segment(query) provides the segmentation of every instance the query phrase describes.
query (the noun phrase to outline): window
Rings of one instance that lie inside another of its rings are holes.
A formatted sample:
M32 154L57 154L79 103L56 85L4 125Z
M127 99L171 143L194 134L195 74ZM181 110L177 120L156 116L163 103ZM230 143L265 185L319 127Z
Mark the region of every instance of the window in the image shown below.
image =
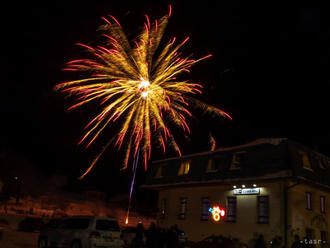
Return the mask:
M306 192L305 195L306 209L308 210L312 210L312 203L311 205L312 199L311 192Z
M309 228L306 228L306 237L309 239L314 239L314 230Z
M262 224L266 224L269 223L269 197L267 196L258 196L258 223Z
M230 167L230 170L238 170L240 169L240 165L242 162L246 154L246 152L244 151L240 152L238 152L234 153L232 159Z
M221 158L219 157L213 157L215 158L211 158L208 160L208 164L206 170L207 173L216 172L218 171L220 166L220 162Z
M118 231L120 230L117 221L111 220L107 220L101 219L96 221L96 230L107 231Z
M322 169L326 169L326 162L321 159L319 161L319 167Z
M326 212L325 208L326 204L325 206L325 200L326 200L325 196L320 196L320 211L321 213L325 213Z
M54 228L52 229L59 228L57 227L61 224L61 220L59 219L51 219L46 225L47 228Z
M308 156L305 152L301 151L299 151L299 153L301 156L302 161L302 165L304 169L311 170L311 171L314 169L312 169L310 161Z
M189 160L181 162L180 169L179 167L178 175L187 175L189 172L191 161L192 160Z
M162 178L163 176L163 166L161 165L159 165L156 172L155 178Z
M201 220L203 220L208 221L209 220L210 212L209 214L210 203L210 199L207 197L203 197L201 200Z
M71 218L73 219L67 219L63 220L63 222L58 226L62 229L66 229L75 230L81 229L79 230L87 229L89 225L90 221L90 219L78 219Z
M327 232L325 231L320 231L320 234L323 245L324 244L328 243L327 242Z
M180 205L179 214L178 218L180 219L184 219L186 218L187 206L187 199L186 197L182 197L181 199L180 197Z
M160 215L161 219L164 219L166 214L166 199L162 199L160 205L161 205L160 208Z
M237 198L235 197L228 197L227 200L227 216L226 220L229 222L236 222L236 218L237 204Z

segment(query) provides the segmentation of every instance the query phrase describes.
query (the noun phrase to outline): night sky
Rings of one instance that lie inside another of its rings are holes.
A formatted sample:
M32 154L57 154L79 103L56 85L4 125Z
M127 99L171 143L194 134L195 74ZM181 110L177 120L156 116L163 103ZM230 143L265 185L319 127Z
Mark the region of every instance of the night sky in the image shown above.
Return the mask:
M205 94L199 98L219 107L233 116L233 122L216 120L197 112L196 117L190 121L193 131L190 141L180 140L184 154L209 150L207 133L211 131L217 141L217 147L241 144L262 137L288 137L330 156L330 134L328 89L330 74L330 28L327 9L323 6L299 5L292 7L279 2L271 4L247 1L218 1L217 5L209 1L138 1L134 4L124 1L80 1L54 2L50 4L45 1L26 6L14 7L8 10L11 17L2 21L6 33L1 66L6 75L1 79L1 159L3 168L25 167L23 171L47 176L41 177L41 182L53 174L66 176L72 188L83 186L92 189L127 193L130 172L119 172L122 154L116 150L107 152L98 163L95 170L81 183L75 179L86 169L104 143L114 132L110 127L92 148L86 149L76 145L83 133L83 129L97 109L97 104L69 112L65 111L71 101L53 90L55 84L77 78L73 73L61 71L65 63L76 58L85 58L89 55L74 43L81 42L87 44L98 39L99 33L95 30L103 23L100 17L111 14L118 18L131 39L144 22L144 13L154 19L168 13L168 3L173 5L173 13L164 37L165 42L175 35L179 41L190 35L191 40L183 51L185 55L203 56L211 53L215 56L194 66L188 78L205 86ZM175 155L170 152L165 155L155 152L152 159L159 159Z

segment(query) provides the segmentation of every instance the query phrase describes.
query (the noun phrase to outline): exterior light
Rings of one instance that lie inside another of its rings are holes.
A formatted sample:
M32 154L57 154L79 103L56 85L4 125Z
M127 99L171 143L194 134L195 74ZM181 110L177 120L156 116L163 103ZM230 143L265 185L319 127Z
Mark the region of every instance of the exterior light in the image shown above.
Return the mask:
M242 188L245 188L245 185L243 183Z
M232 187L235 189L238 187L235 185Z
M257 187L257 185L255 184L253 184L253 187Z

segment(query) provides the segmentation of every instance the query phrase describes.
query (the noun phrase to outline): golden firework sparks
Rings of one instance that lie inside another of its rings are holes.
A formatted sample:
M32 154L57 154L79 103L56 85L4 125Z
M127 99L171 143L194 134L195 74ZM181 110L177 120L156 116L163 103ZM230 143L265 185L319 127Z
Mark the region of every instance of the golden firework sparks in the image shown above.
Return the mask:
M118 20L111 16L101 18L106 22L101 28L107 41L105 45L98 45L94 47L79 43L78 44L86 49L91 55L91 59L79 59L68 62L64 70L73 71L88 72L88 77L77 80L57 84L56 89L77 96L77 102L68 109L74 109L93 101L99 101L101 106L100 110L86 126L86 132L79 143L86 142L86 147L90 146L106 127L116 121L120 121L121 127L115 139L110 141L92 163L82 177L90 171L104 151L112 141L118 149L124 146L126 154L124 162L125 169L130 156L135 157L140 147L146 169L148 159L150 159L152 139L160 144L164 152L169 144L181 157L181 151L165 119L189 134L190 130L185 118L192 115L188 109L192 103L207 112L211 112L221 116L231 117L219 109L196 100L192 95L202 93L202 85L184 80L177 79L178 75L189 71L190 67L200 61L213 56L209 55L199 59L192 59L188 57L183 58L179 49L189 40L189 36L183 42L176 44L176 38L171 39L162 50L158 48L172 11L171 6L169 14L151 23L147 14L143 32L130 44ZM158 56L154 56L157 50Z

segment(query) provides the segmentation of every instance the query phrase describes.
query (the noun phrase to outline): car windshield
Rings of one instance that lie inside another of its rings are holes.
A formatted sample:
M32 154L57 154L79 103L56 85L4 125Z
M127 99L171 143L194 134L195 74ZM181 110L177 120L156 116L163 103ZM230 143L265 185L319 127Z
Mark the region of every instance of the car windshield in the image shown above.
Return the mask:
M60 220L58 219L53 219L49 221L46 225L46 227L51 228L57 228L60 223Z
M43 223L42 219L36 218L26 218L24 221L24 222L29 223Z
M81 218L83 219L67 219L63 221L60 225L60 228L63 229L76 229L74 230L81 229L87 229L89 225L90 221L90 219L85 218L87 219Z
M101 219L103 220L97 220L96 223L96 228L97 230L110 231L118 231L120 230L118 225L117 221L109 220Z

